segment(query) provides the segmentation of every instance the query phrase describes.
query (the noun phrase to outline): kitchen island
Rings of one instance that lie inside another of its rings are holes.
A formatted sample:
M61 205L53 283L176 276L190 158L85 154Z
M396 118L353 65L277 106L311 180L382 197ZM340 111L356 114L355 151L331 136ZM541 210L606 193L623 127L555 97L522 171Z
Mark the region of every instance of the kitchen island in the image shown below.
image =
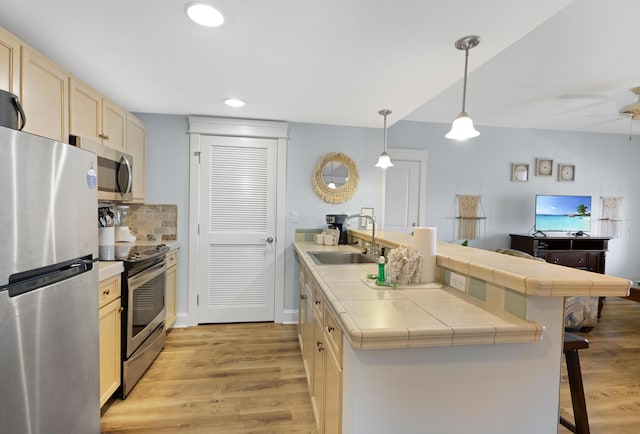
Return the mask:
M437 243L436 275L443 288L412 287L389 289L370 285L363 276L377 271L377 264L317 265L306 252L321 250L353 250L347 246L320 246L308 241L299 241L294 244L300 263L301 325L301 343L314 407L321 432L364 433L552 433L557 431L563 328L563 300L566 295L627 295L630 281L442 242ZM409 243L407 235L381 232L375 241L390 247ZM464 291L449 287L452 276L464 277ZM368 241L368 232L350 231L352 236ZM333 323L340 333L331 330Z

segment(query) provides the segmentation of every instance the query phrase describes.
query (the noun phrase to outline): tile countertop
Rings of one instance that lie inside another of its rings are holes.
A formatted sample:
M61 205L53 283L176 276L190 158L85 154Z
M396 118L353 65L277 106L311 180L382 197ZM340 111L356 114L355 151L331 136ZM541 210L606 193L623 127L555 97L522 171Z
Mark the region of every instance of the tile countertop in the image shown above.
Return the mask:
M123 261L99 261L99 281L101 282L118 274L121 274L124 270ZM178 241L169 241L163 243L169 246L169 252L177 249L181 246ZM156 242L151 243L145 242L137 242L135 243L118 243L119 245L123 244L140 245L147 245L154 246L160 244Z
M496 311L468 294L446 286L440 289L386 289L372 288L362 279L367 273L377 273L377 264L316 265L308 255L307 251L330 250L354 251L351 246L323 246L310 242L295 242L294 246L298 255L312 274L339 319L346 337L354 349L415 347L540 341L542 325L521 319L504 311ZM531 296L627 296L631 284L629 280L516 257L485 250L442 242L437 242L437 262L438 266ZM392 248L409 242L411 235L385 231L377 231L376 241ZM349 229L358 237L370 240L370 232Z
M627 296L632 282L626 279L571 268L498 253L490 251L438 241L436 249L436 265L470 276L529 295L544 296ZM402 244L407 244L411 235L379 230L376 234L376 243L381 240L392 248ZM349 230L358 236L370 240L369 231Z
M384 289L369 286L361 277L377 272L377 264L316 265L307 253L308 251L329 250L354 251L352 246L321 246L311 242L295 242L294 246L300 260L309 269L341 325L345 337L354 349L371 349L509 343L536 342L540 340L542 325L526 321L504 311L492 311L482 302L465 293L449 287L438 288Z
M112 277L122 273L124 270L123 261L99 261L99 281L101 282Z

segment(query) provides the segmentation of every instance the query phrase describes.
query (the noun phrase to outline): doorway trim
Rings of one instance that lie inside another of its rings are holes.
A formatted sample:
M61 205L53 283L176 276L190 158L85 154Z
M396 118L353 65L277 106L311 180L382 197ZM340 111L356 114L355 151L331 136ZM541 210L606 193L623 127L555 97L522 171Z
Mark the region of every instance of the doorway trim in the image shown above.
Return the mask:
M276 168L277 172L276 191L275 275L274 302L274 323L284 323L285 238L286 228L286 164L288 133L288 122L196 116L189 116L189 164L190 168L189 183L189 211L188 234L189 241L188 254L188 308L186 326L198 326L198 304L197 306L199 265L198 256L200 239L199 234L200 161L201 135L235 137L265 138L277 140Z
M415 161L419 163L420 171L420 176L419 183L420 189L419 206L418 211L419 215L418 226L426 226L426 202L427 180L427 158L428 154L426 150L395 148L388 148L387 151L393 163L394 160L411 161ZM386 205L386 171L384 171L382 178L381 210L380 219L383 227L385 221Z

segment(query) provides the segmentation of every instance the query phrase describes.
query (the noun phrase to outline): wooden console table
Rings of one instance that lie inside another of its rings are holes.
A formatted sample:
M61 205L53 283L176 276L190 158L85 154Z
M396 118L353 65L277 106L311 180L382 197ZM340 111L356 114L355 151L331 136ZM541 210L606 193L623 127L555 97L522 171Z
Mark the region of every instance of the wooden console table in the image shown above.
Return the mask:
M605 272L605 261L609 237L573 236L538 236L511 234L511 248L525 252L533 256L545 259L549 263L575 268L602 274ZM599 297L598 303L597 316L599 318L603 309L605 297ZM637 300L640 301L640 293Z
M605 260L609 237L571 236L539 236L511 234L511 248L525 252L531 255L545 259L549 263L566 266L603 274L605 270Z

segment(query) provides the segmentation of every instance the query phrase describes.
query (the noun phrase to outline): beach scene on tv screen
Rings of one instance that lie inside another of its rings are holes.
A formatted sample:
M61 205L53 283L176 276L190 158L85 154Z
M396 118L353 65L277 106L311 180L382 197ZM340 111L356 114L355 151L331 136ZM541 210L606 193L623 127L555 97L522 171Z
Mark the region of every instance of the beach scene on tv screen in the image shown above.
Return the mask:
M558 231L590 231L591 227L591 196L536 196L536 205L535 229L542 232L547 231L551 232Z

